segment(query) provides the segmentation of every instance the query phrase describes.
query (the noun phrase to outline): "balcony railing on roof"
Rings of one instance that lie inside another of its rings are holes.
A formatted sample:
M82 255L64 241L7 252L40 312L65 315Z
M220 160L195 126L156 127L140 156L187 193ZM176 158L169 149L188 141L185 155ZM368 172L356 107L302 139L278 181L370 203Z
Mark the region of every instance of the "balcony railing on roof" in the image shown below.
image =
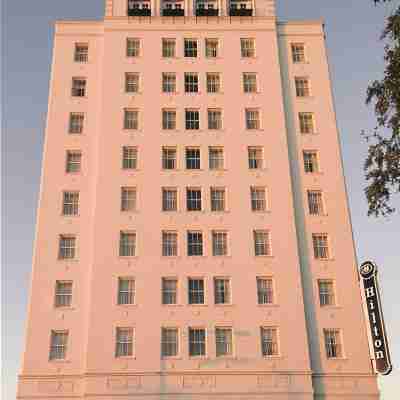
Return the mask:
M149 0L133 1L129 0L128 3L127 15L130 16L151 16L151 11L150 2Z
M162 11L162 15L165 16L184 16L184 9L180 8L164 8Z

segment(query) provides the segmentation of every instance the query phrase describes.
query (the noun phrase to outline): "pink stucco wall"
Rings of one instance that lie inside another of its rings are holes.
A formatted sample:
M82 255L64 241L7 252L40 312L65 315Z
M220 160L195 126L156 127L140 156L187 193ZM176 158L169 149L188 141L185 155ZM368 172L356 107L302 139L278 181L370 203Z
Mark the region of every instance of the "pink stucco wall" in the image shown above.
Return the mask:
M375 376L372 371L356 273L356 263L343 177L322 25L320 21L276 23L272 1L263 1L256 8L259 12L255 18L171 19L156 16L151 19L123 18L125 1L107 1L105 21L57 22L56 27L48 116L25 353L19 382L18 399L89 398L97 400L174 398L262 399L378 399ZM162 326L174 326L180 329L180 355L172 360L160 359L160 335ZM187 330L190 325L207 327L207 357L198 360L188 357ZM115 359L115 329L119 326L135 327L135 357ZM260 327L265 325L279 327L280 356L263 359L260 349ZM235 355L229 358L216 358L214 326L233 326ZM325 357L323 328L341 328L345 357L331 361ZM50 331L69 329L67 360L49 361ZM133 276L136 281L136 305L125 306L115 304L119 276ZM206 279L206 306L187 305L187 277L200 276ZM275 282L276 302L270 306L257 305L256 276L272 276ZM232 305L214 306L212 280L217 276L231 277ZM59 234L77 234L78 258L72 261L57 260ZM54 309L55 280L73 280L72 308ZM127 229L137 231L137 256L127 259L118 256L119 231ZM311 235L318 232L329 233L332 258L326 261L314 261ZM249 205L249 186L266 186L269 194L269 211L254 214ZM254 257L252 229L266 229L271 232L272 256ZM335 279L337 306L319 307L317 279ZM73 218L60 215L62 191L80 190L80 215ZM179 278L179 305L161 305L161 277ZM186 233L189 228L203 230L205 255L198 257L186 257ZM327 216L308 216L306 189L323 189ZM215 258L211 253L211 230L222 229L229 231L229 256ZM175 213L161 212L161 190L162 186L178 186L180 209ZM135 213L120 213L120 186L136 186L139 206ZM209 212L209 187L226 186L228 210L222 213ZM167 229L178 230L178 257L161 257L161 231ZM186 186L202 187L204 211L198 213L184 211ZM184 167L184 146L199 146L202 151L202 170L188 172ZM121 169L121 146L130 145L138 147L138 170L129 173ZM296 116L299 111L315 112L317 134L304 136L299 133ZM305 175L302 162L302 149L318 149L321 169L319 174ZM208 170L208 146L224 146L226 170L217 172ZM130 134L122 129L123 110L126 106L140 109L140 130ZM161 169L161 146L178 146L178 169L170 172ZM65 151L79 148L83 153L81 174L65 174ZM247 146L264 146L265 169L253 171L248 169ZM70 111L86 112L85 127L82 135L67 135L68 117ZM201 110L200 131L193 133L184 130L184 108L195 107ZM258 107L261 111L261 131L245 131L244 107ZM215 133L206 129L207 106L223 109L223 129ZM294 92L294 76L309 76L312 87L312 98L297 99ZM205 90L205 72L222 72L222 94L207 94ZM161 108L177 108L177 131L161 131ZM201 94L189 95L183 91L183 73L199 72ZM259 93L242 94L241 72L258 72ZM178 95L161 94L161 73L177 72ZM140 72L141 92L134 96L124 93L125 72ZM182 56L183 41L187 36L199 39L199 58L189 61ZM306 43L307 63L293 66L290 54L290 42ZM87 98L71 98L71 78L79 76L88 78ZM177 38L177 58L170 60L161 59L161 38ZM125 57L126 37L141 38L142 56L133 60ZM244 60L240 56L241 37L255 38L257 58ZM220 54L216 60L205 59L203 45L206 37L219 38ZM82 64L72 62L76 42L89 43L89 63Z

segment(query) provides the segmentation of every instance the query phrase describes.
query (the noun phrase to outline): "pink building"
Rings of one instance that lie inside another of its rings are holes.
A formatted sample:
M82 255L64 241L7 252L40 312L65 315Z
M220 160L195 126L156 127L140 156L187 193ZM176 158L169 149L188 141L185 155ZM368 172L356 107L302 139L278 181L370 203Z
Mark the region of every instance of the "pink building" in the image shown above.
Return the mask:
M376 378L372 368L358 282L358 277L326 53L322 21L276 21L274 0L132 0L107 0L103 21L58 21L56 27L48 115L25 353L18 388L18 399L169 400L254 400L352 400L379 399Z

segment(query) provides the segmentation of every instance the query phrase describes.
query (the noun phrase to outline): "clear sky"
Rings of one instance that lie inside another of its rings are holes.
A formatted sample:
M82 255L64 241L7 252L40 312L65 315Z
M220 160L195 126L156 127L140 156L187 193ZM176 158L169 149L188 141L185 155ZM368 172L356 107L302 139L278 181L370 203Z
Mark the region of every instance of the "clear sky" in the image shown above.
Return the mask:
M57 19L80 18L97 18L103 15L103 0L51 0L29 1L4 0L2 28L3 32L3 50L2 57L3 69L2 172L2 231L3 235L2 272L2 315L3 375L2 396L4 400L15 399L16 376L18 372L23 345L30 277L32 250L38 194L50 71L53 30L52 22ZM377 262L380 268L380 282L383 299L383 307L395 370L391 376L379 379L383 400L398 400L400 391L400 298L399 294L400 274L400 199L398 195L396 203L399 213L388 220L368 218L366 201L363 196L363 179L362 162L366 152L366 146L360 137L361 130L373 127L373 112L364 105L365 89L370 80L381 77L383 46L378 40L385 16L398 4L400 0L393 0L392 5L375 7L372 0L277 0L278 14L281 19L307 19L324 18L326 23L327 40L333 83L353 225L359 262L370 258Z

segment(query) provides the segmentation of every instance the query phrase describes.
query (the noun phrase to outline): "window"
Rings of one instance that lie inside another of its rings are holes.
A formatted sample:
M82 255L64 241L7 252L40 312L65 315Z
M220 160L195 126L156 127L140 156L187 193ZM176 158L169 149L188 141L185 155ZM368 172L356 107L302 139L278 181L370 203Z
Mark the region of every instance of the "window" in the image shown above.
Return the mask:
M71 191L73 192L68 191L63 193L63 215L66 216L78 215L79 213L79 192L77 191Z
M263 167L263 148L261 147L248 147L248 155L249 169L262 169Z
M178 239L177 232L167 231L163 231L162 234L162 255L165 256L177 256L177 243Z
M133 354L133 328L122 328L118 327L117 329L116 327L116 349L115 356L118 357L123 357L132 356Z
M324 215L324 209L322 196L322 192L317 190L308 190L307 193L308 202L309 210L310 215Z
M220 170L224 169L224 149L221 147L209 147L209 168L212 170Z
M137 148L135 147L127 146L123 146L123 152L122 157L123 155L122 162L122 168L125 169L136 169L137 167Z
M89 51L88 44L86 43L76 43L75 46L74 56L74 60L75 62L84 63L88 62L88 49Z
M186 169L200 169L201 164L200 163L200 149L198 148L186 148Z
M225 192L225 188L217 187L213 187L210 189L211 207L211 211L216 212L221 212L226 210Z
M162 278L162 304L166 305L171 304L177 304L177 293L178 283L177 279L173 278Z
M162 128L165 130L172 130L176 129L176 110L170 109L164 109L162 112Z
M125 76L125 89L126 93L138 93L139 91L139 74L137 73L126 73Z
M292 53L292 59L294 63L304 63L305 61L305 48L303 43L294 43L291 45Z
M175 57L176 51L176 40L173 38L163 38L162 41L162 56L165 58L171 58Z
M266 192L265 188L259 187L251 187L250 191L251 195L251 207L252 211L266 211Z
M175 188L163 188L162 193L162 198L163 196L162 203L162 210L165 211L177 211L177 189Z
M86 78L72 78L72 88L71 95L74 97L85 97L86 95L86 82L87 84Z
M277 328L267 327L262 327L261 330L261 336L262 354L264 357L271 356L275 356L279 355L278 340Z
M241 41L241 56L245 58L251 57L249 58L255 57L255 40L252 38L242 38Z
M123 277L125 278L119 278L118 281L118 304L120 305L124 305L135 304L135 280L132 278L127 278Z
M136 38L127 38L127 42L126 53L127 57L139 57L140 55L140 39Z
M201 190L201 188L187 188L187 211L201 211L202 207Z
M185 92L188 93L197 93L198 91L198 74L196 73L186 73L184 74L185 82Z
M205 356L206 354L206 333L204 328L189 328L189 355L193 357L194 356Z
M202 256L203 254L203 239L202 232L196 231L188 231L187 236L188 256Z
M208 129L213 130L218 130L222 129L222 113L220 109L208 109Z
M199 128L199 110L190 109L186 109L185 112L185 128L188 130L198 130Z
M226 278L215 278L214 281L214 292L215 304L227 304L231 303L230 279Z
M135 256L136 250L136 233L132 232L121 231L120 233L120 237L119 256L122 257L130 257Z
M257 88L257 74L255 73L243 73L243 89L245 93L256 93L258 89Z
M207 92L210 93L216 93L220 92L220 74L218 73L208 73L206 74L207 80Z
M184 56L187 57L197 57L197 39L189 39L185 38L184 41Z
M274 300L273 286L273 282L271 278L258 277L257 280L257 292L258 304L273 304Z
M69 150L66 154L66 172L69 173L75 173L80 172L81 168L81 153L80 151Z
M161 353L162 357L173 357L178 355L178 329L176 328L162 328L161 341Z
M329 259L328 235L323 233L319 234L320 233L312 235L314 252L314 257L317 259Z
M131 130L137 130L138 128L138 110L130 109L125 109L124 112L124 129Z
M246 129L260 129L260 121L259 110L257 109L247 109L245 110L246 122Z
M310 91L309 82L308 78L304 77L296 77L295 80L296 96L299 97L309 97L310 95Z
M326 351L327 358L340 358L343 356L342 349L341 338L341 334L339 329L324 329L324 335Z
M62 360L66 358L67 349L69 332L66 330L64 331L51 331L51 340L49 356L49 360Z
M84 117L84 113L77 113L73 112L75 113L70 113L69 128L69 133L72 134L81 134L83 130Z
M121 211L136 211L137 195L136 188L134 187L122 187L121 190Z
M163 81L162 82L162 91L165 93L175 93L176 91L176 74L174 73L163 73L162 76Z
M214 58L218 57L218 39L205 39L205 56L208 58Z
M213 231L212 233L213 255L214 256L226 256L228 253L228 243L227 232L217 231Z
M318 280L319 295L320 303L321 306L326 306L335 305L335 295L334 284L332 280Z
M163 147L162 152L162 168L171 170L177 168L177 152L176 148L168 147Z
M268 231L262 230L255 230L253 233L254 237L255 253L256 256L266 256L271 255L270 240L270 235Z
M215 333L216 341L216 355L217 357L222 356L229 356L233 355L232 331L232 328L224 327L216 327Z
M72 298L72 281L56 281L55 296L55 307L69 307L71 306Z
M72 235L61 235L59 239L59 259L74 259L76 255L76 237Z
M301 112L299 114L300 132L303 134L310 134L315 133L314 124L314 117L313 113L307 112Z
M303 151L304 171L307 173L315 173L319 171L318 159L318 155L316 151Z
M204 279L202 278L189 278L188 281L188 303L191 304L205 304L204 283Z

